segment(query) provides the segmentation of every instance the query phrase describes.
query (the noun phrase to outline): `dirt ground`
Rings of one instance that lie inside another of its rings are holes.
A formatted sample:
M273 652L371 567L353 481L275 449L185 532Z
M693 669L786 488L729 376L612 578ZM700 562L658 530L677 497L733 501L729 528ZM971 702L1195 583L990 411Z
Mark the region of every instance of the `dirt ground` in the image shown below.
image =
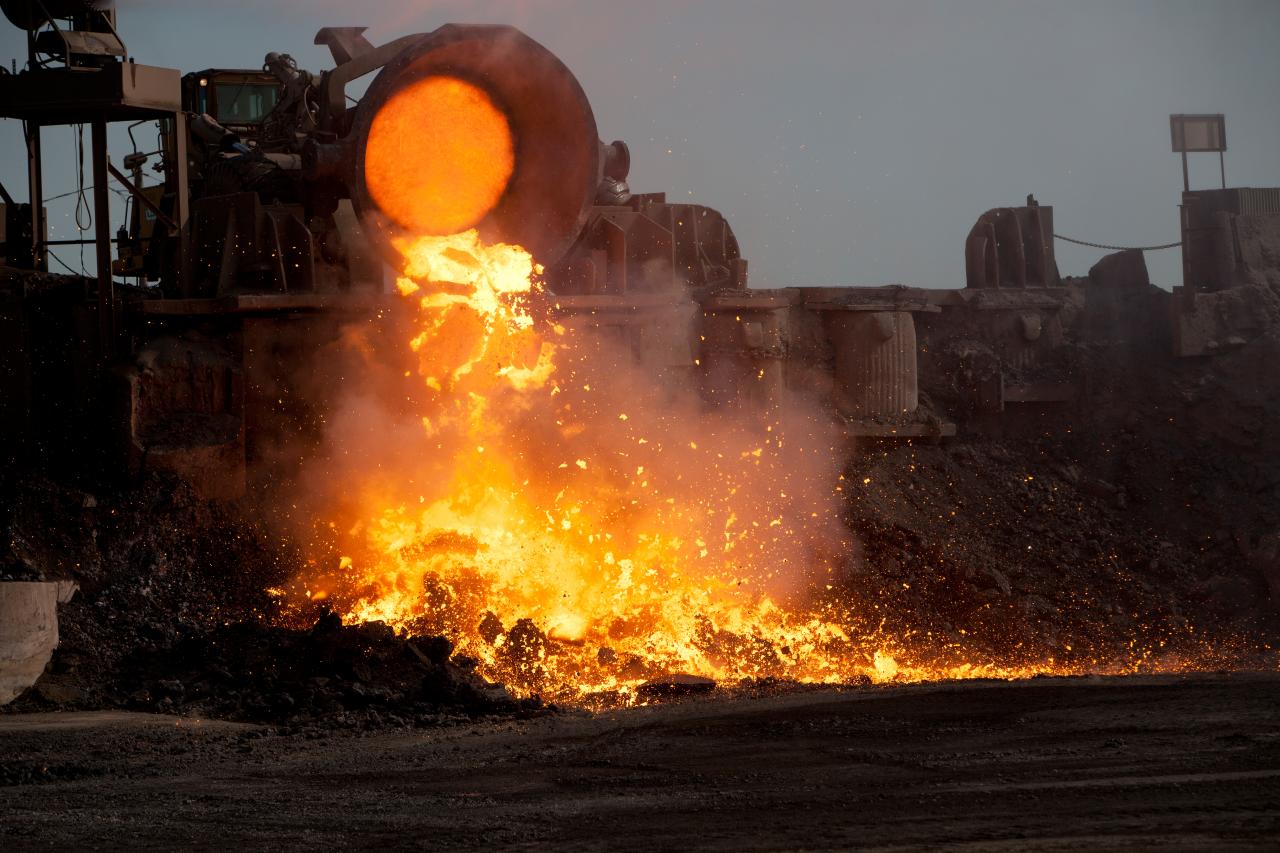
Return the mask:
M0 850L430 849L749 850L895 849L1008 850L1275 850L1280 842L1280 674L1232 674L956 683L842 690L812 689L758 696L717 692L708 698L596 715L566 712L424 730L282 735L267 727L120 712L14 715L0 718Z

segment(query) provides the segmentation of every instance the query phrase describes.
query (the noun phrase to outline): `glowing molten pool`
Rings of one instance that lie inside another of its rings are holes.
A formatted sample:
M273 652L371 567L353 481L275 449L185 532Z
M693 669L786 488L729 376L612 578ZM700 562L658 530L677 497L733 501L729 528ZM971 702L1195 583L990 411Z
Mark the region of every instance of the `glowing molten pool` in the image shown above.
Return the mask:
M447 76L432 76L410 85L390 98L375 116L368 133L364 166L366 185L374 201L384 213L402 227L416 234L450 235L473 227L496 205L509 183L514 167L514 143L509 121L484 90L463 80Z

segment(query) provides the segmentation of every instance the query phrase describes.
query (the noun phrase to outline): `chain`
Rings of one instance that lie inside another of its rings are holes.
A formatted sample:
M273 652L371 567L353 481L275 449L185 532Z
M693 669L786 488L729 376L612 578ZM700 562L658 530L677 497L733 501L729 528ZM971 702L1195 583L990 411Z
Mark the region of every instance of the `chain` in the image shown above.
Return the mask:
M1058 234L1052 235L1057 239L1075 244L1094 248L1119 251L1128 251L1132 250L1141 251L1152 251L1166 249L1181 246L1182 242L1178 242L1160 245L1140 247L1128 247L1096 243L1078 240Z

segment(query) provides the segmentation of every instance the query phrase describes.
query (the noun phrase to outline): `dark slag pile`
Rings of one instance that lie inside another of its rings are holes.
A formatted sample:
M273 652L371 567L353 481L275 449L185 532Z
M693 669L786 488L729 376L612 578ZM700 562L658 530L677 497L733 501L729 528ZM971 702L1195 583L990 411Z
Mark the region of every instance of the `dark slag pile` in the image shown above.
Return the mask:
M490 685L450 661L451 644L442 637L398 637L391 628L381 623L345 627L332 612L323 614L308 631L268 626L260 622L236 622L205 633L188 634L157 653L135 653L122 660L119 683L139 687L124 700L131 707L203 714L219 718L301 725L320 721L343 727L433 725L475 715L537 709L538 702L517 702L500 686Z
M1205 668L1275 668L1280 665L1280 377L1280 306L1262 333L1241 346L1208 358L1172 358L1165 339L1169 294L1149 286L1128 291L1126 335L1097 340L1082 322L1053 362L1025 380L1075 380L1082 394L1072 402L1008 412L995 436L948 441L940 446L883 445L863 448L846 469L849 525L857 532L862 553L852 566L849 583L869 625L901 638L922 657L1018 664L1049 659L1086 668L1113 663L1143 670L1187 664ZM959 364L922 371L922 397L954 412ZM932 359L977 348L980 342L935 340Z
M201 501L179 482L155 477L135 490L98 497L35 477L16 476L11 468L4 483L0 580L74 579L81 591L59 610L60 646L41 681L2 712L66 709L124 708L296 726L365 727L439 724L491 713L522 713L538 708L537 702L516 702L502 689L472 675L465 661L452 661L449 641L439 637L399 637L386 625L343 626L334 614L318 610L309 629L276 627L275 603L265 590L289 577L298 557L259 523L236 508Z

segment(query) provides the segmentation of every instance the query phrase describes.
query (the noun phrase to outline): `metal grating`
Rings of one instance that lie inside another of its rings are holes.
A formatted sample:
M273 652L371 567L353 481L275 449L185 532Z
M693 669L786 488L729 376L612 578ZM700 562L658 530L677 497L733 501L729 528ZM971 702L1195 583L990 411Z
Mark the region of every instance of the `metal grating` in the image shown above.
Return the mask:
M1235 191L1237 195L1237 212L1245 214L1280 214L1280 188L1240 188Z
M1280 214L1280 188L1257 188L1243 187L1214 190L1202 190L1184 194L1184 203L1190 205L1205 214L1217 211L1240 214Z

